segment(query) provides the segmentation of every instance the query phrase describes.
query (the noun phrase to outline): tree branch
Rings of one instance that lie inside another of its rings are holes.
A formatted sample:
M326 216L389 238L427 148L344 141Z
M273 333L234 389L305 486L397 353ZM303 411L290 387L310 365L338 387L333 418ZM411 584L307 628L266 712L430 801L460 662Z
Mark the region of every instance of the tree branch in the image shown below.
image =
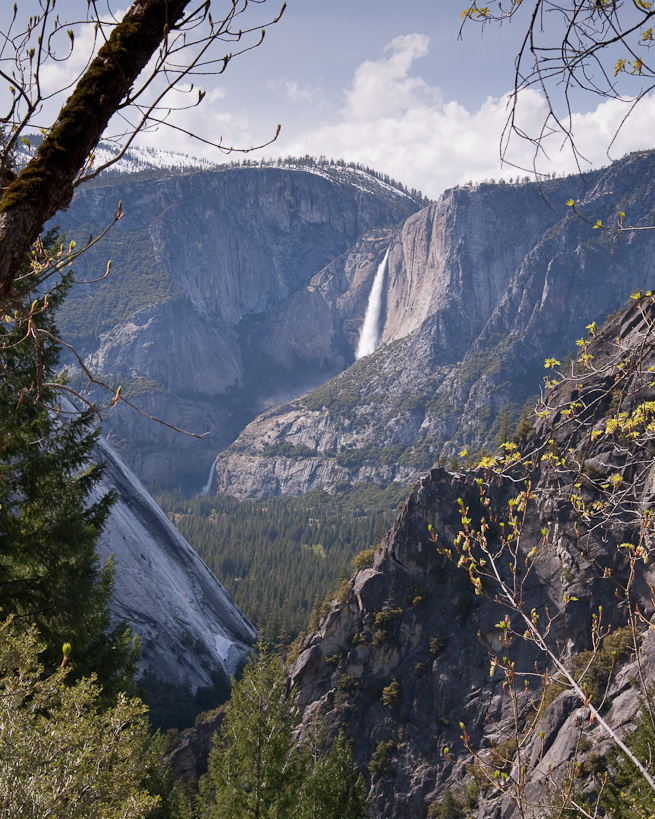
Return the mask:
M59 116L32 159L6 191L0 202L0 303L11 296L13 282L28 251L49 219L59 210L69 205L73 194L73 182L102 135L112 116L155 51L181 19L190 0L136 0L122 21L114 29L108 41L103 45L60 112Z

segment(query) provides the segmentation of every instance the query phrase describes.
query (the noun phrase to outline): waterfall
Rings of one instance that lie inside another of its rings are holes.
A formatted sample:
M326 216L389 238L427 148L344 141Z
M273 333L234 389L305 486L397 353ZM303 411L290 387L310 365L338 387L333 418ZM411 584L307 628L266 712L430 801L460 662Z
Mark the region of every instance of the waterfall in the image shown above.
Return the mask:
M209 474L207 482L200 494L205 495L209 493L212 487L215 477L215 471L216 473L215 467L216 461L213 461L211 465Z
M356 360L375 352L379 339L379 323L382 301L382 290L389 252L388 248L383 259L378 268L372 286L356 353Z

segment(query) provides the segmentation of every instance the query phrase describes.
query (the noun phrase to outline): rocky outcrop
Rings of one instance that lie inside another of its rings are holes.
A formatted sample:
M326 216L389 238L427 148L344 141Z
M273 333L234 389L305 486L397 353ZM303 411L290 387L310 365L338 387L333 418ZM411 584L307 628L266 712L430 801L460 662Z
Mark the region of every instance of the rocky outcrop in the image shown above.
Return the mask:
M652 471L655 443L652 432L655 305L651 295L641 297L603 328L584 340L576 367L546 392L530 440L469 472L451 473L437 467L417 484L369 567L359 569L314 633L304 636L288 676L308 726L319 713L334 734L342 727L353 740L354 760L370 774L371 816L422 819L443 800L445 791L478 804L466 807L480 816L519 816L511 784L525 777L525 798L537 811L549 809L545 780L558 781L575 752L583 770L608 749L607 735L590 715L587 703L564 685L541 699L546 670L552 684L563 677L535 639L523 637L529 623L535 624L552 653L580 680L612 729L624 733L639 708L639 691L655 679L655 640L647 625L654 612L651 585L655 579L648 557L655 548L649 510L654 496ZM638 605L638 651L620 646L590 664L593 628L617 633ZM521 762L517 756L514 725L521 736ZM516 699L509 695L516 681Z
M199 721L193 728L184 730L169 752L165 754L164 759L165 763L170 766L171 778L176 782L180 780L192 783L198 781L207 770L207 762L212 746L214 735L221 730L225 712L220 708L217 713Z
M215 687L218 679L222 681L225 692L229 691L229 680L248 654L256 636L256 631L209 569L170 522L125 463L103 439L99 439L97 458L106 464L103 479L94 489L92 495L100 497L113 490L118 497L99 540L97 550L102 564L111 556L114 564L114 595L109 609L115 622L125 620L141 640L140 671L150 673L161 682L187 688Z
M152 171L144 176L115 174L84 187L60 220L62 230L80 245L111 222L120 199L124 214L99 244L75 262L75 281L97 281L74 286L57 318L64 338L73 344L95 376L137 403L149 414L194 433L211 433L206 440L185 438L132 412L107 410L104 431L142 478L169 487L202 488L213 460L260 410L314 387L353 362L354 327L366 308L368 268L343 262L316 279L317 273L372 232L361 253L372 255L389 228L417 210L419 206L405 194L358 170L331 166L300 168L257 166L208 171ZM88 384L71 358L72 384L83 389ZM113 261L109 277L100 281L109 260ZM99 406L109 403L96 391Z
M488 185L446 192L438 202L411 216L366 258L359 249L324 272L367 265L370 278L386 247L390 246L381 347L315 391L260 415L217 460L217 490L242 498L263 498L273 494L300 494L316 487L329 490L339 481L413 482L439 460L446 461L466 447L473 452L511 437L525 399L541 390L545 356L565 357L591 321L600 322L625 301L633 290L648 288L655 238L650 232L614 234L593 229L564 203L574 198L578 213L615 225L619 208L634 225L655 225L655 154L636 154L582 179L574 177L542 184Z

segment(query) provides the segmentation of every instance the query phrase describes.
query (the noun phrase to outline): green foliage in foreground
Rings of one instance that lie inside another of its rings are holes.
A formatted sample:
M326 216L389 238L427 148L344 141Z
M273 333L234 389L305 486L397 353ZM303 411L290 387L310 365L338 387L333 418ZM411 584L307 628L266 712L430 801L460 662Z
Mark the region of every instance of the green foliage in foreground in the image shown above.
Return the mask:
M107 697L113 696L131 682L134 663L130 632L124 624L111 633L108 607L112 592L112 566L99 567L95 546L113 501L113 494L92 494L104 470L90 458L97 438L90 414L58 412L61 390L55 379L60 347L52 340L58 334L52 315L66 291L67 281L57 284L48 294L33 300L25 294L25 306L13 306L0 323L0 598L2 617L13 615L27 626L35 623L46 644L43 664L51 671L60 660L59 647L65 642L72 643L72 676L78 679L95 671ZM30 276L26 274L21 284L29 291Z
M242 680L234 683L232 699L226 707L225 717L221 730L215 737L207 774L201 782L201 816L205 819L333 819L357 819L366 815L366 789L362 778L353 772L349 743L341 735L329 748L320 729L310 731L304 742L297 746L292 735L297 719L292 700L285 699L285 679L279 659L260 645L258 654L253 657L245 668Z
M154 496L182 533L224 584L237 603L254 622L267 639L293 639L307 624L313 605L322 600L341 571L351 574L350 561L359 552L374 546L393 522L398 504L408 493L407 488L394 483L386 487L370 484L351 486L342 486L333 496L319 489L298 497L279 497L260 502L239 500L222 496L201 496L190 501L181 494L159 493Z
M93 677L68 685L69 668L61 667L45 677L38 656L44 650L34 629L24 632L10 618L0 624L0 815L5 819L39 819L46 816L55 819L115 819L125 816L135 819L149 816L160 800L149 793L145 783L147 774L159 765L157 747L150 739L145 705L120 693L113 706L101 709L100 690Z

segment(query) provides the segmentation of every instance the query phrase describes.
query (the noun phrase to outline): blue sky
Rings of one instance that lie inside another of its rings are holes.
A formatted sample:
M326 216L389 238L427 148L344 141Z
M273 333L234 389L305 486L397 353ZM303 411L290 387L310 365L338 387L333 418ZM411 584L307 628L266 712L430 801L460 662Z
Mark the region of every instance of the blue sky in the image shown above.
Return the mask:
M265 150L264 154L305 154L339 156L369 164L434 197L447 187L471 180L517 176L516 168L500 165L499 145L506 114L506 96L513 86L514 61L527 13L500 28L467 23L460 39L462 0L406 0L402 4L388 0L291 0L282 21L271 30L262 48L234 66L231 76L225 78L223 104L248 127L248 135L265 135L268 122L281 122L283 130L276 146ZM577 97L576 139L593 167L610 162L606 151L625 108L586 94ZM655 107L650 100L637 109L630 124L612 150L611 158L652 144L655 121ZM561 149L561 139L551 139L548 157L543 157L539 165L541 172L569 173L576 168L570 152ZM534 131L541 124L545 111L543 99L535 92L527 93L522 103L523 123ZM521 167L532 167L532 147L515 139L507 157Z
M290 0L282 20L268 31L263 46L233 61L224 76L199 80L207 95L199 108L176 115L175 121L187 129L241 148L267 141L279 122L283 129L277 142L255 154L255 158L307 154L359 161L435 197L445 188L468 181L517 176L516 168L500 165L499 142L506 115L506 95L512 88L514 55L523 32L521 18L500 28L466 25L463 38L458 40L463 0L304 0ZM608 163L607 147L625 110L612 103L585 96L579 98L575 126L576 141L593 166ZM650 146L655 127L655 103L649 99L635 112L611 154L616 159L628 151ZM222 156L177 132L162 128L141 138L143 144L204 156L221 162ZM542 172L568 173L576 168L570 154L553 138L539 167ZM528 92L522 101L522 124L534 130L544 118L544 100L535 92ZM242 20L256 24L276 13L282 1L270 0L264 5L252 5ZM515 139L507 158L525 168L532 164L532 150L527 144ZM57 0L57 10L62 18L84 14L88 0ZM52 83L60 82L67 64L51 67ZM20 14L25 14L38 0L20 0ZM0 22L5 22L13 4L4 2L0 14ZM81 58L86 40L80 32L75 50ZM116 0L114 10L128 6Z
M462 0L406 0L401 4L385 0L291 0L280 24L269 32L269 40L260 51L252 55L251 64L260 75L275 74L309 89L322 89L329 103L336 108L341 107L343 93L352 81L354 73L362 62L380 60L386 46L396 37L416 32L430 38L430 50L417 67L430 83L441 87L450 99L457 99L479 105L494 88L501 93L512 81L512 61L503 58L503 49L516 39L517 28L506 27L483 39L480 27L471 26L462 40L458 41Z

